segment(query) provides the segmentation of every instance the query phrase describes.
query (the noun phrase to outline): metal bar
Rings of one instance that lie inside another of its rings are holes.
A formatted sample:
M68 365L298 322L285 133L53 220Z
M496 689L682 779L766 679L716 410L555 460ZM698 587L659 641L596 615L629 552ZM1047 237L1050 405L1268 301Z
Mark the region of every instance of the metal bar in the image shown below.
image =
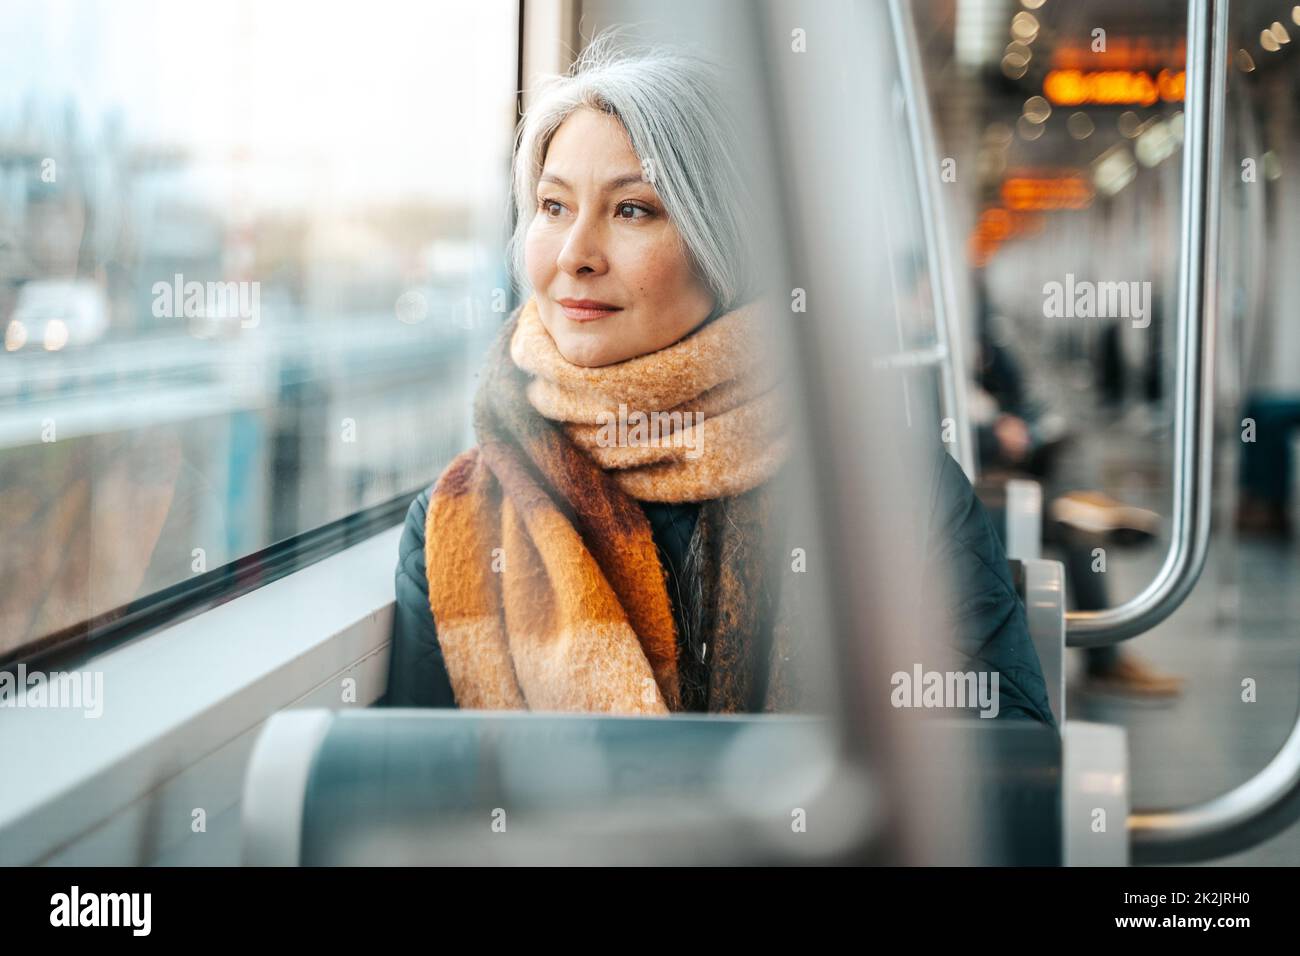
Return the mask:
M937 347L946 353L948 360L940 365L940 385L945 414L953 419L957 441L954 457L971 480L975 478L974 448L967 403L966 367L960 328L952 335L949 324L955 314L950 258L947 253L947 230L937 189L938 155L934 140L929 103L913 21L901 0L890 0L890 13L908 120L909 134L916 171L932 298L934 302Z
M1179 863L1212 859L1245 850L1279 833L1300 818L1300 721L1299 717L1289 737L1277 754L1261 772L1228 793L1196 806L1179 810L1137 811L1130 815L1128 824L1133 864Z
M1187 131L1183 201L1194 235L1184 235L1180 312L1189 331L1194 331L1186 307L1198 304L1205 318L1201 330L1204 340L1190 345L1180 358L1189 367L1191 355L1200 358L1198 379L1180 364L1178 430L1188 426L1187 411L1194 401L1193 441L1185 442L1178 457L1180 485L1176 485L1176 542L1190 556L1173 571L1181 574L1140 611L1110 632L1120 639L1130 626L1141 630L1158 622L1184 598L1203 562L1209 523L1213 316L1216 280L1214 245L1218 222L1219 153L1223 140L1228 0L1194 0L1189 17L1188 48L1188 92ZM1300 818L1300 714L1288 738L1271 762L1258 774L1222 796L1183 810L1134 811L1127 822L1134 864L1189 862L1210 859L1245 850L1284 830ZM1204 219L1190 219L1197 199L1206 207ZM1191 268L1195 254L1201 256L1201 269ZM1183 522L1180 538L1177 534L1179 517ZM1187 189L1193 171L1198 177ZM1168 559L1162 574L1174 563Z
M893 369L911 369L941 365L948 359L949 353L945 347L937 345L930 348L904 350L873 361L873 368L880 370Z
M1179 250L1178 343L1175 395L1172 532L1169 552L1157 575L1141 593L1120 606L1099 611L1072 611L1067 616L1067 644L1078 648L1114 644L1150 630L1178 608L1194 586L1204 565L1210 533L1213 424L1213 388L1217 275L1217 241L1226 76L1227 0L1190 0L1188 21L1184 156L1181 201L1183 227Z

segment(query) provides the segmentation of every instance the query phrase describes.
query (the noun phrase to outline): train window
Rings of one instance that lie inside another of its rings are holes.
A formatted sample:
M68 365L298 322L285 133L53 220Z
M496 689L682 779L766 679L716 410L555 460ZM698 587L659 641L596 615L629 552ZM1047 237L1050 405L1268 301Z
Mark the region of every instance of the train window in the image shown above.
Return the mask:
M507 310L502 207L516 104L518 4L499 0L476 4L165 2L18 2L5 4L0 24L14 42L0 65L0 418L1 662L86 633L124 610L242 560L238 578L256 580L261 572L250 556L422 488L465 442L471 374L492 312Z

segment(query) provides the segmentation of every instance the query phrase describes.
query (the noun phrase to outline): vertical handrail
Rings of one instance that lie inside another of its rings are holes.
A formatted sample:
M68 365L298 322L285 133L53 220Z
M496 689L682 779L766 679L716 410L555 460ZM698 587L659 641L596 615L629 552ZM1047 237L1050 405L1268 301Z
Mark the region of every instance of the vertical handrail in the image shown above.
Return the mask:
M1191 807L1174 810L1140 810L1129 815L1128 828L1134 864L1193 862L1240 852L1282 831L1300 818L1300 714L1286 741L1264 769L1224 795ZM1223 98L1226 85L1226 65L1228 0L1208 0L1214 12L1212 21L1207 11L1207 0L1194 0L1189 21L1188 56L1188 105L1197 105L1194 114L1189 108L1186 170L1199 155L1206 174L1190 196L1203 198L1207 213L1200 226L1207 232L1200 238L1205 286L1200 290L1200 303L1207 317L1202 333L1213 341L1214 327L1210 306L1214 304L1215 279L1212 241L1217 230L1219 170L1218 155L1224 136ZM1186 506L1192 511L1196 571L1204 559L1202 538L1208 534L1210 407L1209 343L1203 343L1198 419L1199 485L1191 490L1200 497ZM1166 599L1175 607L1184 592L1172 591L1178 597ZM1205 75L1207 59L1213 64L1208 79ZM1190 194L1184 189L1185 208Z
M1094 611L1073 611L1067 614L1067 645L1078 647L1095 647L1117 643L1152 629L1178 608L1194 586L1204 565L1209 539L1211 513L1215 332L1216 326L1217 250L1227 45L1227 0L1190 0L1187 36L1187 76L1184 114L1183 175L1181 198L1182 226L1179 254L1178 323L1174 428L1173 507L1170 549L1159 572L1142 592L1118 607Z
M953 419L956 441L955 458L969 479L975 480L974 449L969 419L966 388L966 368L960 331L951 335L949 324L955 311L950 258L947 253L947 231L937 190L938 155L929 118L930 112L914 24L900 0L890 0L890 16L899 63L912 152L917 175L921 217L927 255L932 298L934 302L937 346L944 358L940 365L941 396L946 414Z

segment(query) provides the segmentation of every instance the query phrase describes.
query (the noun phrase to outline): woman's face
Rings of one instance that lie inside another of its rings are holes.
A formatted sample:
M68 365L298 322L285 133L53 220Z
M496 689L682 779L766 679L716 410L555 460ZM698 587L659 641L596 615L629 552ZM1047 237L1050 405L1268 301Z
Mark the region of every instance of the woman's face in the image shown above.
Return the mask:
M537 191L537 208L525 238L525 267L534 289L540 319L566 360L585 367L605 366L653 352L676 342L698 327L714 309L713 296L692 269L685 247L650 182L643 178L641 165L620 122L611 115L585 108L575 111L558 127L549 145Z

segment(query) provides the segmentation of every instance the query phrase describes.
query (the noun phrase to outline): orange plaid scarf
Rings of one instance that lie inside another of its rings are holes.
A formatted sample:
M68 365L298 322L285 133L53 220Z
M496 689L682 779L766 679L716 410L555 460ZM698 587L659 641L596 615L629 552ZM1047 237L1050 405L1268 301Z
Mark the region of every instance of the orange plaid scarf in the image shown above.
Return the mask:
M752 306L719 317L666 349L605 368L581 368L562 359L530 300L513 315L492 349L474 406L477 447L458 456L439 478L430 501L426 531L426 570L438 639L459 708L653 713L693 709L725 711L785 708L790 629L780 622L763 534L773 518L768 482L784 458L786 445L777 410L776 377L752 343L766 340ZM675 612L649 523L638 501L703 501L688 555L689 595ZM656 441L610 445L610 425L620 406L634 410L682 413ZM712 665L702 677L693 655L697 646Z

